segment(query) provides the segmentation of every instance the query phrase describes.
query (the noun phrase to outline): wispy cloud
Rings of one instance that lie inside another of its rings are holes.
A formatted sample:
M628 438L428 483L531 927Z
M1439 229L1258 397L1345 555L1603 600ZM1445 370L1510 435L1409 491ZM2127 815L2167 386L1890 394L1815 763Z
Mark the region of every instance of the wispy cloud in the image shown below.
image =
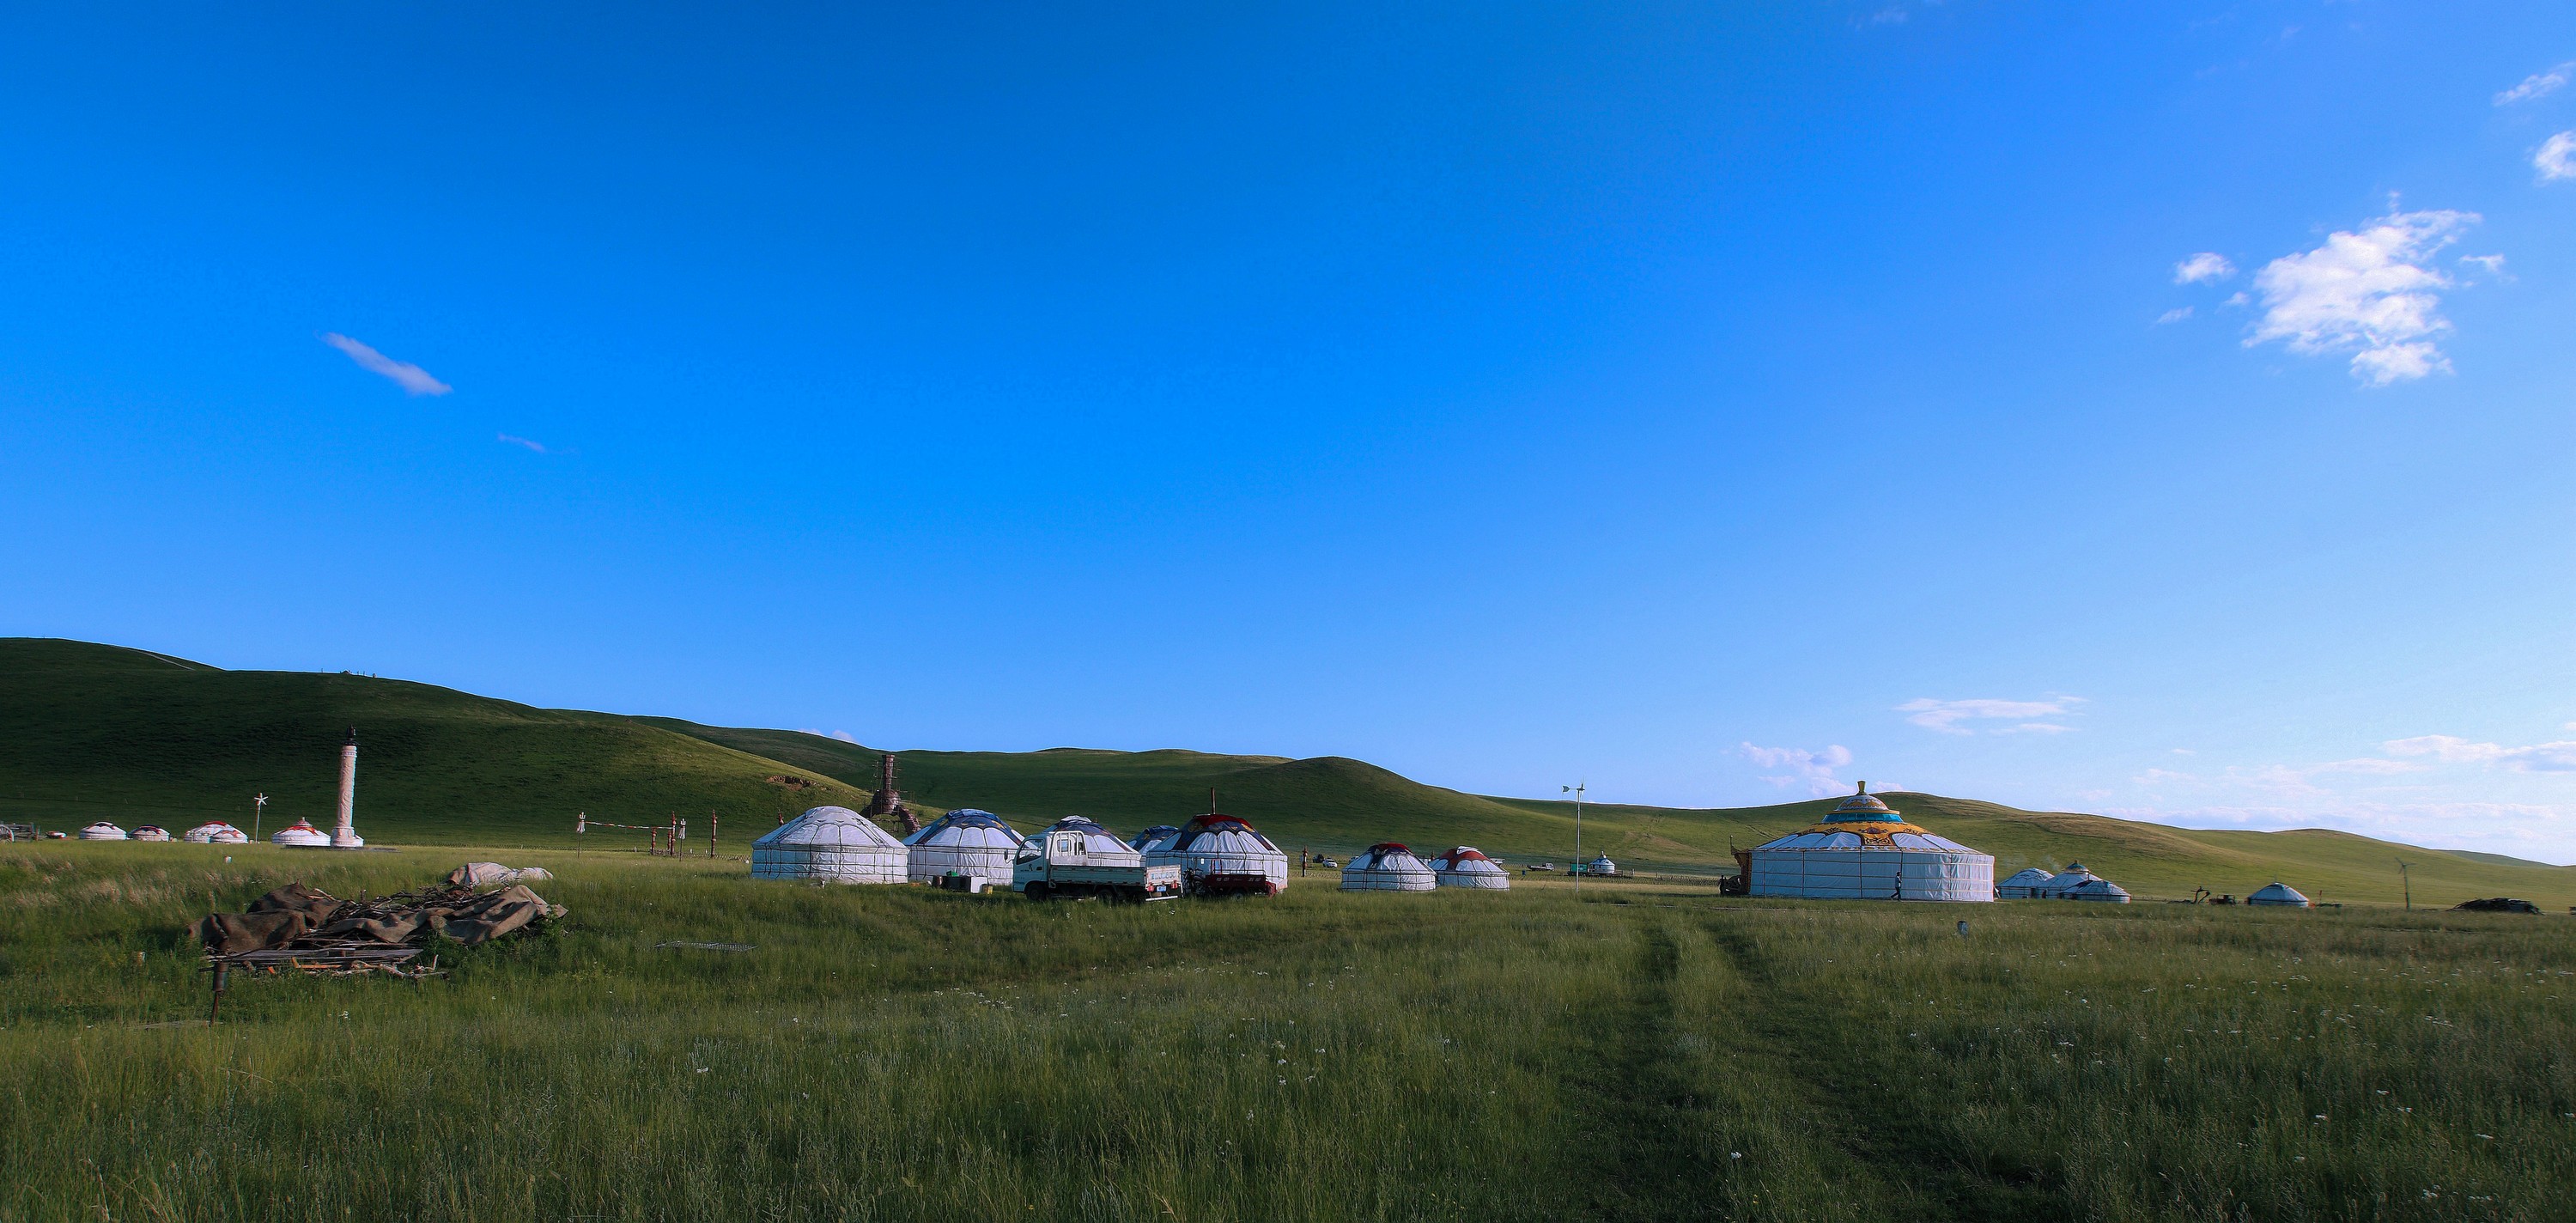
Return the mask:
M361 368L392 380L412 396L449 394L452 388L417 365L389 358L371 346L350 337L335 332L322 335L322 341L341 351Z
M2388 741L2382 750L2392 757L2428 758L2445 763L2470 763L2500 767L2514 772L2539 773L2576 772L2576 741L2559 741L2512 748L2494 743L2474 742L2455 736L2431 735Z
M2185 306L2166 311L2156 319L2155 325L2162 326L2186 320L2194 316L2194 307Z
M820 737L836 740L855 745L859 744L859 740L844 730L836 730L828 732L815 728L799 728L799 732Z
M1895 707L1897 712L1908 714L1907 722L1943 733L1963 735L1977 733L1964 723L1987 720L2016 720L2017 726L1988 729L1988 733L2063 733L2076 728L2055 723L2028 721L2039 718L2074 714L2084 698L2057 697L2039 701L2017 701L1993 699L1943 700L1923 697Z
M2499 254L2461 256L2457 262L2480 269L2490 277L2503 281L2509 282L2513 279L2505 270L2505 257Z
M497 437L500 442L517 445L539 454L547 454L552 453L545 445L533 440L501 432Z
M2428 265L2430 258L2482 218L2472 212L2440 211L2392 212L2350 232L2336 231L2317 249L2276 258L2254 277L2266 311L2244 344L2281 341L2293 352L2310 355L2350 350L2353 374L2367 385L2380 386L2451 370L2435 339L2452 328L2439 312L2440 291L2454 286L2450 277Z
M2495 106L2504 106L2534 100L2548 95L2565 86L2576 73L2576 61L2571 61L2530 76L2515 86L2494 95L2493 102Z
M2212 252L2200 252L2192 255L2176 264L2173 271L2173 283L2178 284L2192 284L2222 281L2236 275L2237 269L2233 263L2222 255Z
M1739 749L1759 767L1785 770L1782 774L1765 776L1763 780L1780 787L1802 785L1813 798L1839 794L1850 787L1835 776L1836 772L1852 761L1851 753L1842 745L1830 745L1820 750L1761 747L1744 741Z
M2532 162L2543 182L2576 178L2576 130L2558 132L2549 137L2534 154Z

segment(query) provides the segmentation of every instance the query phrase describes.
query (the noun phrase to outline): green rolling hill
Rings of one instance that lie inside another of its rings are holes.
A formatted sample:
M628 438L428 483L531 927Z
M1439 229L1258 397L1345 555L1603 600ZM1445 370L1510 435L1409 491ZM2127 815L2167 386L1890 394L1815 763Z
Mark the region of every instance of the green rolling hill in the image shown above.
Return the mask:
M785 815L819 803L861 804L875 774L877 749L793 731L710 727L674 719L540 709L427 685L346 674L232 671L118 646L0 638L0 817L67 829L97 818L178 828L212 817L247 823L251 793L268 792L270 828L299 817L327 824L336 784L337 745L348 726L361 729L360 831L381 843L567 847L575 811L628 824L721 812L735 846ZM1065 815L1086 815L1126 834L1205 810L1213 788L1223 810L1249 818L1285 847L1343 853L1388 838L1425 848L1468 842L1513 862L1569 859L1574 839L1573 808L1562 802L1488 797L1428 786L1358 760L1062 749L1023 753L903 751L899 781L908 801L927 812L969 806L995 810L1025 829ZM2277 876L2320 900L2395 903L2401 894L2395 859L2409 860L2418 903L2447 904L2473 896L2516 895L2558 910L2576 903L2576 869L2425 849L2322 830L2265 833L2196 831L2081 814L2036 812L1929 794L1892 794L1887 799L1910 818L1997 856L1997 873L2080 861L2143 897L2184 897L2196 886L2240 896ZM1651 871L1708 874L1730 864L1729 851L1814 822L1833 799L1750 808L1686 809L1587 804L1583 847Z

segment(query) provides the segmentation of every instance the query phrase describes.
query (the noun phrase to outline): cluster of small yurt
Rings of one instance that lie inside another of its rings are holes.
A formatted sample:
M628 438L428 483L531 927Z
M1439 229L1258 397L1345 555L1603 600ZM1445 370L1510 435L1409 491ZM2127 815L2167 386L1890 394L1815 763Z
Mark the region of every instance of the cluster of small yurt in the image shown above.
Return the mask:
M98 821L83 827L77 834L77 839L92 841L121 841L129 839L127 832L121 827L106 821Z
M803 879L854 884L898 884L906 882L909 851L900 841L857 812L842 806L824 806L811 809L758 838L753 844L752 875L757 878Z
M290 847L328 847L331 843L330 836L307 821L299 819L276 833L269 835L273 844Z
M1460 845L1454 847L1429 861L1428 865L1434 875L1436 886L1498 890L1509 890L1510 878L1507 872L1486 855L1473 847Z
M1355 857L1342 871L1340 890L1415 891L1432 891L1438 885L1433 871L1401 843L1387 842L1374 845Z
M181 835L180 839L188 843L207 844L246 844L249 836L230 824L220 821L212 821L190 829Z
M2311 908L2310 898L2277 880L2251 894L2245 903L2257 906Z
M1138 839L1147 865L1174 865L1182 869L1185 889L1192 894L1209 895L1241 894L1276 895L1287 886L1288 868L1286 856L1273 842L1238 817L1211 812L1193 818L1188 824L1156 838L1154 829Z
M954 810L903 840L908 852L906 871L911 882L930 883L951 875L978 877L1007 884L1025 839L1001 819L989 812L971 808Z
M2079 863L2070 863L2067 870L2051 878L2037 893L2040 898L2115 903L2130 903L2132 898L2125 890L2093 873Z
M1988 902L1996 898L1992 857L1908 823L1861 784L1859 792L1839 804L1822 822L1803 831L1774 839L1748 852L1750 896Z

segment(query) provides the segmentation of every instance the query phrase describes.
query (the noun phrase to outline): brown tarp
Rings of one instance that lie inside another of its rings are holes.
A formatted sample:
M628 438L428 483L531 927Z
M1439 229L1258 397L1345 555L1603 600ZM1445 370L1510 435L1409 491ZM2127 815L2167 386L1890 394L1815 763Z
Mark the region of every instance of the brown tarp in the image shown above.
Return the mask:
M525 885L515 885L480 896L459 886L372 901L344 902L295 882L255 900L245 914L212 914L198 923L193 931L210 952L225 953L292 947L305 938L337 941L359 939L391 944L416 943L431 933L471 946L521 930L538 920L564 915L561 906L551 906Z

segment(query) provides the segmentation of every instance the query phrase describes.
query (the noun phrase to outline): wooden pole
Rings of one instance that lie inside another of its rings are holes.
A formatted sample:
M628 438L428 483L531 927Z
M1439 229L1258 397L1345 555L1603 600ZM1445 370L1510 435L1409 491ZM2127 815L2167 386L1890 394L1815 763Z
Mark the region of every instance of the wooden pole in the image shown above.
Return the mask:
M146 959L146 952L136 951L134 957L137 973L137 997L136 1020L138 1027L143 1021L145 1010L145 990L146 980L144 968Z

